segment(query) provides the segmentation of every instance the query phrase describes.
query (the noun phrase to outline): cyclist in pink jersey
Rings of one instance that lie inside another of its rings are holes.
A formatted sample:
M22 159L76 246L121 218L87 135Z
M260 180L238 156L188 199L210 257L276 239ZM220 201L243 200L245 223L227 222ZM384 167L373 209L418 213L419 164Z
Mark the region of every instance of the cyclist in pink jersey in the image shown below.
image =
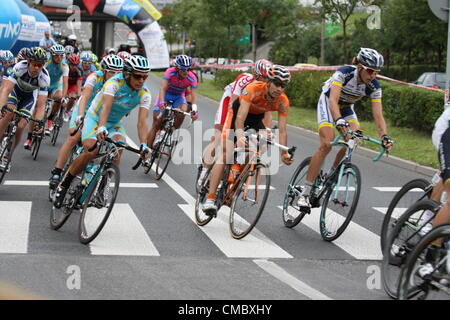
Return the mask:
M168 68L165 73L160 91L153 112L153 122L152 127L148 133L147 138L147 143L150 148L153 148L153 144L156 134L161 128L162 120L159 116L164 107L166 102L171 101L173 102L172 107L181 109L183 111L188 112L185 93L188 88L190 88L191 112L193 121L197 119L198 115L196 102L197 98L196 93L196 89L198 84L197 79L193 72L190 71L193 65L192 58L186 55L180 55L175 58L175 67ZM178 114L174 125L177 130L180 127L184 120L184 115Z

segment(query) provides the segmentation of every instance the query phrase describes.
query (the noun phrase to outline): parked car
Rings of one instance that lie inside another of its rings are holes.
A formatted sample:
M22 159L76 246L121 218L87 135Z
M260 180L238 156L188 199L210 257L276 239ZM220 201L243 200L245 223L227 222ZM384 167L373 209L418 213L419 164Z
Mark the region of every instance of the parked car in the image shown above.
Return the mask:
M415 81L412 83L429 87L436 88L445 89L446 79L446 73L436 72L425 72Z

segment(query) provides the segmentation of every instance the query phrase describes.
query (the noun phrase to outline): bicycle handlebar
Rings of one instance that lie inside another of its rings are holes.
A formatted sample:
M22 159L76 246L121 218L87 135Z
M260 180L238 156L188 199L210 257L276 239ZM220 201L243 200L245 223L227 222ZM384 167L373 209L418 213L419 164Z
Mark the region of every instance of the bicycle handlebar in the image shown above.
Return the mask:
M258 134L251 134L248 132L244 131L244 136L253 138L254 139L258 139L258 137L262 138L263 139L270 145L272 145L279 148L280 149L285 151L290 155L290 159L292 159L297 148L296 146L288 147L280 144L271 140L267 139L264 135ZM235 148L234 150L235 152L239 152L243 151L242 148Z
M2 110L5 110L13 113L21 117L27 119L25 120L30 120L39 124L42 125L44 124L44 121L39 119L37 119L29 115L16 110L17 109L12 109L6 106L3 106Z
M339 133L333 142L331 142L331 146L342 145L344 145L348 147L353 147L355 143L353 140L355 139L359 139L363 140L368 141L377 145L380 146L380 151L378 155L374 158L372 159L374 163L375 162L379 161L386 151L386 150L382 142L364 135L361 131L353 131L349 129L348 128L347 133L347 134L351 135L351 138L346 142L338 141L343 137L341 132L339 132ZM354 142L350 142L351 139Z

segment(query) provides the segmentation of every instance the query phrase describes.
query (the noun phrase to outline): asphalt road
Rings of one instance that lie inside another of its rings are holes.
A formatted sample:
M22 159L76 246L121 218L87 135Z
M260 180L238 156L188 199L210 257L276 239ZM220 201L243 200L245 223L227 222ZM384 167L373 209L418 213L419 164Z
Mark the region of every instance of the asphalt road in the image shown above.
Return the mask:
M302 160L313 153L318 144L318 139L302 135L301 131L294 128L288 130L288 145L297 145L296 160L292 166L281 166L272 177L270 195L264 212L256 227L249 236L241 240L235 240L229 235L226 210L204 228L194 224L195 171L203 148L209 139L202 134L212 127L217 104L206 98L199 97L200 118L195 125L183 131L183 151L178 153L163 179L157 182L152 175L144 175L142 170L132 171L131 167L136 161L136 155L125 152L120 166L122 183L142 183L121 187L113 214L99 237L87 246L79 244L77 234L78 215L74 213L60 231L52 231L49 226L50 203L47 198L47 181L57 153L66 135L61 136L56 146L52 147L48 139L44 142L37 161L33 161L30 153L20 146L15 154L11 171L0 191L0 280L27 290L41 297L61 299L251 299L259 300L346 299L388 299L381 286L379 235L384 215L379 211L387 206L395 192L375 188L382 187L400 187L411 179L425 176L385 163L373 163L369 157L355 154L352 160L362 171L362 191L357 211L350 226L335 243L324 242L318 233L319 215L314 212L294 229L284 228L280 208L289 179ZM136 128L137 112L124 119L129 138L139 145ZM161 81L152 75L147 82L154 100Z

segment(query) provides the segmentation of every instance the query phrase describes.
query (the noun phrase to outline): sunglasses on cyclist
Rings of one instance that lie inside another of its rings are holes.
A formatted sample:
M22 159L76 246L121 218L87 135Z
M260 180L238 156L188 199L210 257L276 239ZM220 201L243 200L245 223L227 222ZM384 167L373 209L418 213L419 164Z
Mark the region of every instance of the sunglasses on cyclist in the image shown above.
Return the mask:
M362 65L363 69L366 70L369 75L378 74L380 70L373 69Z
M176 67L179 69L177 70L184 71L189 71L192 69L190 68Z
M44 67L44 63L40 63L35 61L31 61L30 64L31 66L36 68L40 68Z
M116 75L117 74L121 72L119 71L117 71L105 69L105 72L110 73Z
M276 80L274 80L273 83L276 87L286 88L287 84L287 83Z
M147 80L148 76L149 75L140 75L132 73L132 77L137 80L142 80L140 79Z

